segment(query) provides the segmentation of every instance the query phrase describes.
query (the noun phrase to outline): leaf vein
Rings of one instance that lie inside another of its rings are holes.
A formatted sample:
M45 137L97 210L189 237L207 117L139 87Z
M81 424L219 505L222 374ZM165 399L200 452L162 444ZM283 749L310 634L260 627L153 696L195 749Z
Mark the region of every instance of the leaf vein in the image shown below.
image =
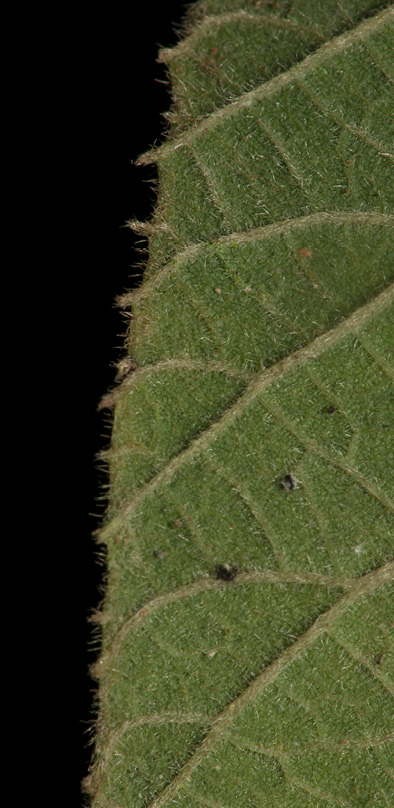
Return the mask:
M286 370L297 365L301 365L318 355L349 333L355 333L360 326L368 319L370 315L385 307L394 297L394 283L388 288L341 322L338 326L313 340L308 346L294 352L267 369L263 370L254 377L244 392L239 396L234 405L227 410L223 416L189 444L189 446L177 455L159 472L147 483L138 490L132 501L125 506L100 532L103 541L115 526L119 526L136 510L143 499L147 496L160 484L171 479L172 475L182 464L195 455L200 454L213 437L224 430L249 404L258 395L272 382L286 372ZM354 470L349 470L346 466L345 470L357 477L360 483L366 484L363 476ZM386 497L376 490L376 487L370 484L371 489L377 497L384 497L384 505L389 502Z
M266 686L275 680L280 673L293 661L308 648L311 643L328 630L338 617L361 596L370 592L392 578L394 573L394 562L389 562L379 569L367 574L357 581L350 591L346 594L327 611L318 617L313 625L272 663L259 674L241 694L225 708L221 715L216 719L205 738L189 760L178 773L174 779L151 804L149 808L162 808L175 795L182 784L187 781L191 774L214 747L224 730L232 724L234 718L261 693Z

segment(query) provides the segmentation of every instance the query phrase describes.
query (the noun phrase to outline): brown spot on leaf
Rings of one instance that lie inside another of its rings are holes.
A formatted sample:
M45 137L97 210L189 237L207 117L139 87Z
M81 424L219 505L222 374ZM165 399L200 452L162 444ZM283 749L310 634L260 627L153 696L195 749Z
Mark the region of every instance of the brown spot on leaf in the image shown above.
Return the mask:
M299 486L300 482L293 474L289 473L290 474L287 474L282 478L280 482L284 489L288 491L292 491L293 490Z
M98 411L101 411L103 409L111 409L114 407L115 401L115 397L113 393L109 392L103 396L99 402L98 407Z
M304 247L299 250L300 255L307 257L312 257L312 253L308 248Z
M228 563L222 564L224 565L219 564L215 566L216 579L227 581L231 581L235 578L238 573L238 567L234 565L229 565Z

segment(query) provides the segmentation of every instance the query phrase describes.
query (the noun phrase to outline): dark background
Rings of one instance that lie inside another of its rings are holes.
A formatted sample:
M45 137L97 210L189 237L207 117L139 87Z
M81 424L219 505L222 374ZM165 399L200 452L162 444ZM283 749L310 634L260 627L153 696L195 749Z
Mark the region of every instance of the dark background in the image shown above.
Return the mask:
M95 455L109 444L110 419L97 411L98 401L113 383L115 374L114 363L121 357L125 322L114 304L115 297L139 283L139 278L132 278L142 257L135 249L138 239L124 224L129 218L143 220L150 217L154 203L155 168L132 166L131 162L156 142L162 142L166 123L162 115L170 107L170 96L164 66L156 63L158 46L171 46L178 41L177 31L188 3L177 1L153 6L139 3L137 12L133 3L101 12L95 8L79 42L81 68L78 72L74 97L70 99L73 117L69 135L76 155L76 177L71 217L78 212L80 227L72 270L78 291L72 307L70 327L73 334L74 318L80 318L81 328L75 331L75 340L78 344L75 384L78 389L78 421L84 452L76 461L75 477L80 489L83 516L73 544L78 541L77 598L77 747L79 751L75 786L75 806L81 805L80 781L87 774L92 747L88 745L95 685L88 675L88 668L97 655L87 618L100 601L99 587L104 569L97 563L97 546L92 538L106 506L103 500L105 477L96 466ZM81 431L79 392L84 391L84 418ZM63 238L67 240L67 224L62 228ZM70 62L75 57L70 43Z

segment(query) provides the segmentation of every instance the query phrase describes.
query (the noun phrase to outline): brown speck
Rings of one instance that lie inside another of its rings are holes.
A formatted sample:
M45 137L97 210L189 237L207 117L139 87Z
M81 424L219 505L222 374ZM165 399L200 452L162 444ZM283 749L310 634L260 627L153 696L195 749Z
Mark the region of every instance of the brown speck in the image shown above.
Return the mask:
M178 528L179 526L180 528L181 523L177 520L175 521L174 522L174 526Z
M300 255L307 257L312 257L312 253L308 248L304 247L299 250Z
M164 554L162 550L154 550L153 553L154 557L160 559L164 557Z
M300 481L296 479L294 475L290 473L284 476L281 480L281 484L287 491L291 491L298 487L300 483Z
M115 397L112 393L108 393L103 396L100 401L98 405L98 411L101 411L103 409L112 409L115 403Z
M335 412L335 407L332 405L330 405L327 409L327 413L331 414Z
M234 565L230 565L226 563L222 565L219 564L215 566L215 570L216 578L222 580L227 581L231 581L235 578L238 573L238 567Z

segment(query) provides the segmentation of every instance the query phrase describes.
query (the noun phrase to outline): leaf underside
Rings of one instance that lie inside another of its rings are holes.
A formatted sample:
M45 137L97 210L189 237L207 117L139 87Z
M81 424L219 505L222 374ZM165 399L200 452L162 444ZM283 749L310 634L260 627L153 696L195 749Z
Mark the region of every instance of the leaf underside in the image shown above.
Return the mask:
M201 0L191 9L185 40L161 56L170 71L174 97L168 142L140 160L157 162L161 184L153 223L139 228L149 234L149 261L142 287L124 300L133 307L128 349L136 367L107 399L115 406L112 442L106 457L110 471L110 506L101 538L108 548L108 586L102 613L103 651L95 670L100 682L100 709L95 764L88 783L94 808L373 808L394 805L394 540L394 384L394 218L393 145L394 7L380 2Z

